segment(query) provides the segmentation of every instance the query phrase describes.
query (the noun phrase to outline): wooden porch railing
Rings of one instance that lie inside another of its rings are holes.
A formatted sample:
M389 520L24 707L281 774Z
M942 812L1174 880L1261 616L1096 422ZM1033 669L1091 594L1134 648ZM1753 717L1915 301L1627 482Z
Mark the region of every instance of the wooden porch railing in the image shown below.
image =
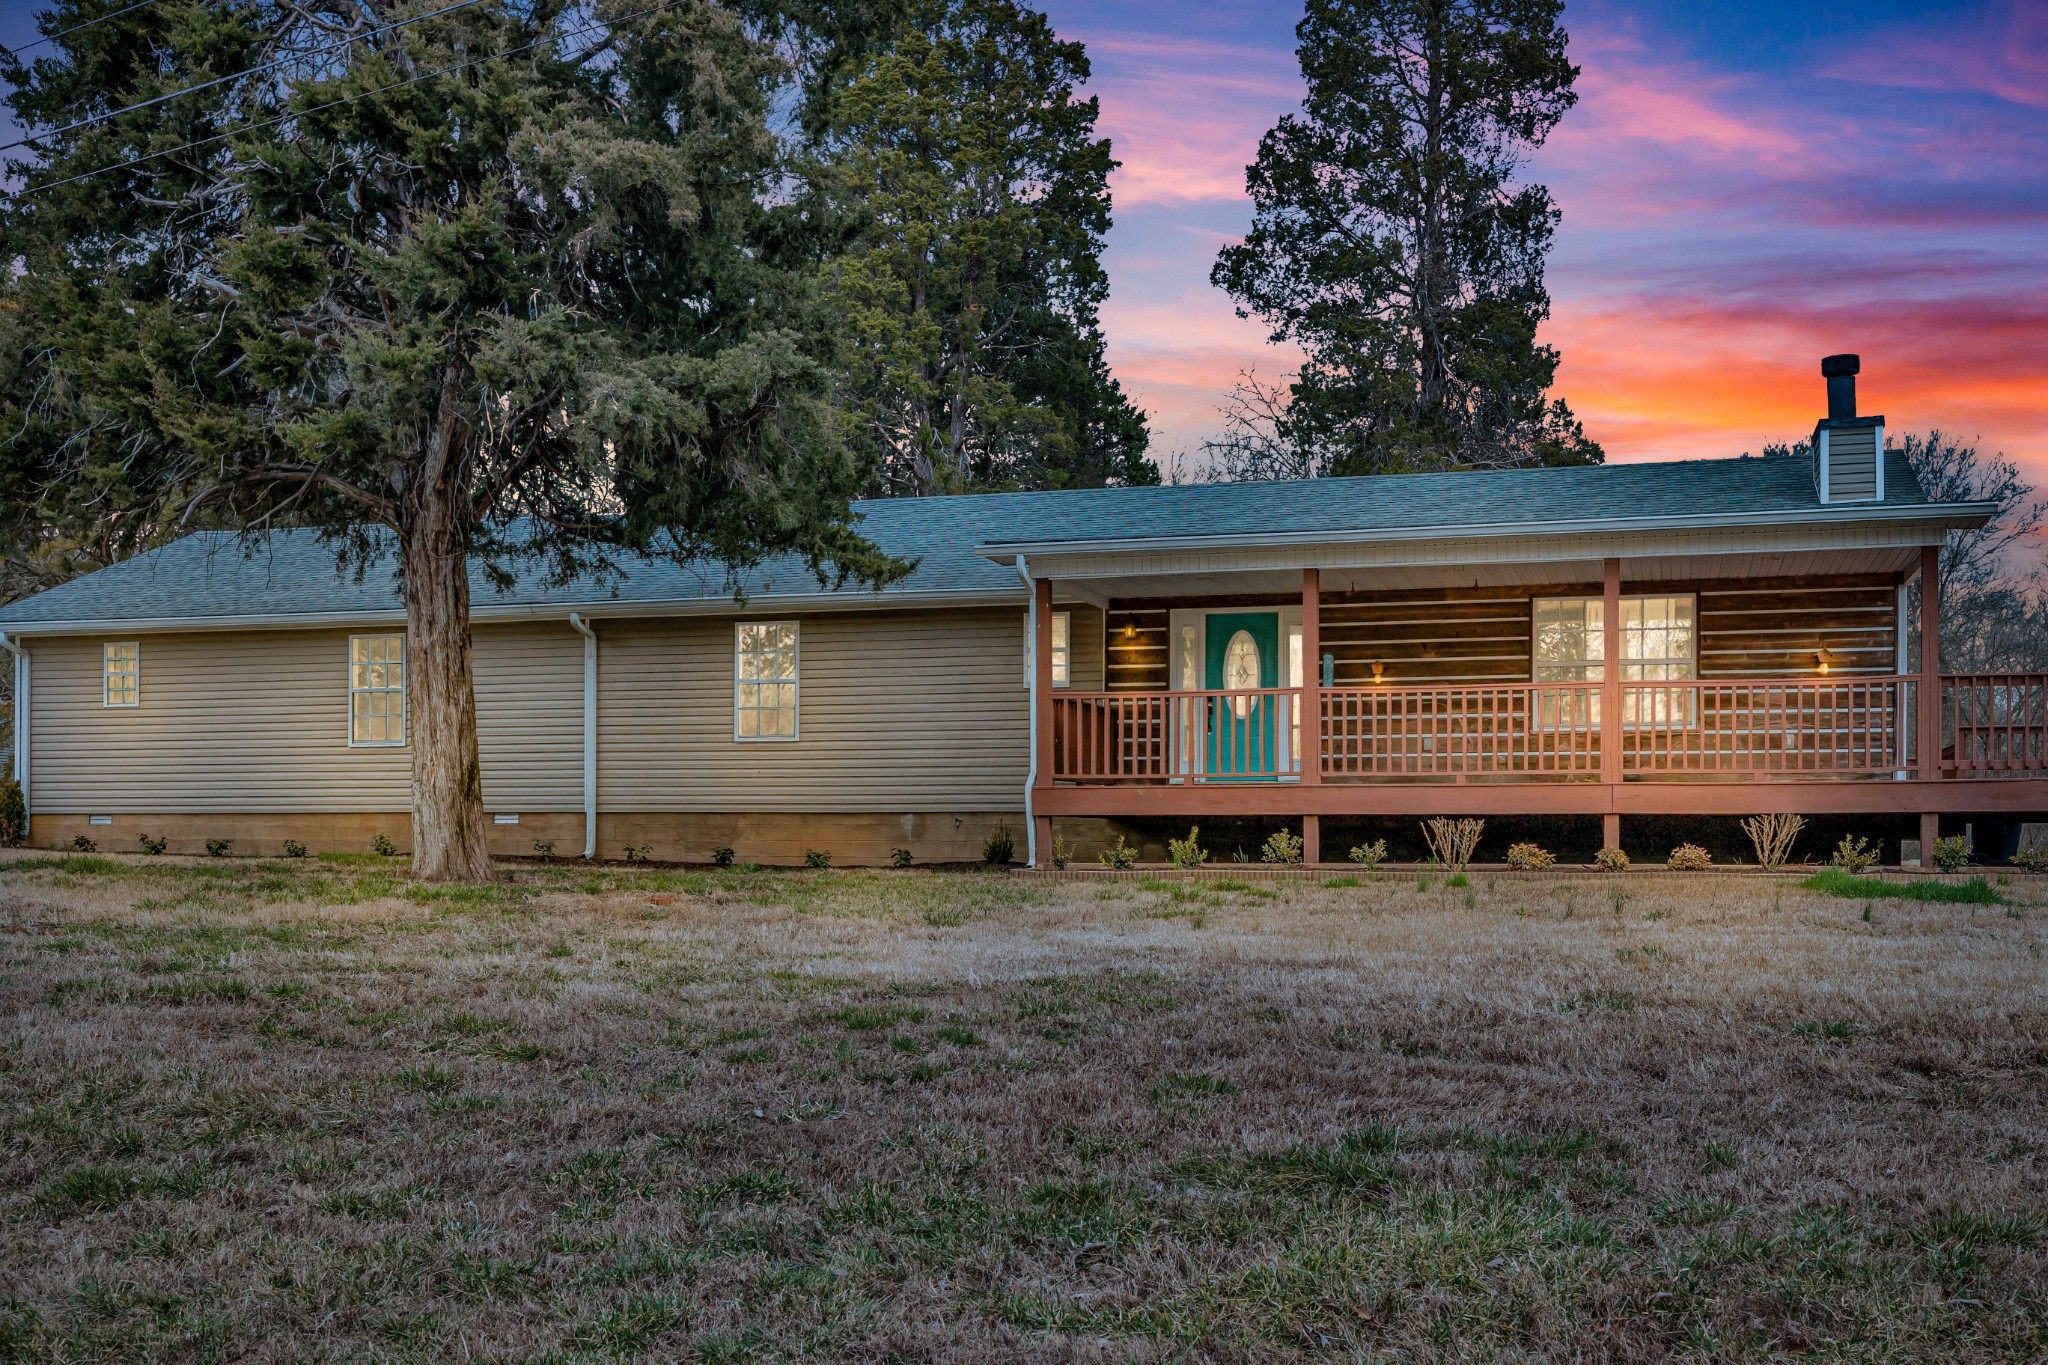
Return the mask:
M1599 773L1601 737L1597 723L1599 684L1537 684L1533 683L1432 688L1378 686L1323 689L1321 695L1323 777L1474 776Z
M2048 771L2048 673L1943 675L1944 720L1950 742L1944 749L1943 766L1960 774Z
M1916 676L1622 683L1620 722L1603 725L1599 683L1319 688L1316 731L1304 734L1301 693L1282 688L1234 692L1112 692L1055 694L1050 700L1052 782L1157 784L1299 779L1305 756L1327 781L1420 778L1599 780L1604 735L1612 728L1624 778L1719 774L1736 777L1814 774L1873 777L1917 770ZM1943 675L1942 771L1958 777L2048 773L2048 674Z
M1898 771L1906 765L1901 721L1907 714L1906 678L1880 677L1831 680L1666 682L1622 685L1623 721L1620 739L1623 773L1873 773Z
M1298 777L1300 770L1300 691L1276 688L1237 691L1068 694L1052 698L1053 780L1089 783L1175 783Z

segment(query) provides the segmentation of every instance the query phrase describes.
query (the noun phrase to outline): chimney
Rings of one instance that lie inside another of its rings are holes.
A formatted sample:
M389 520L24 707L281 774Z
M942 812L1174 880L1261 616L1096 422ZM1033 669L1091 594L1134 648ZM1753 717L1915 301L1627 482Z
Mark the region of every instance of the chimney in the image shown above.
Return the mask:
M1852 353L1825 356L1820 367L1827 386L1828 416L1816 424L1813 440L1815 484L1821 503L1882 501L1884 497L1884 420L1883 416L1858 417L1856 402L1856 377L1860 370L1860 357Z
M1820 371L1826 380L1828 405L1828 421L1833 422L1852 420L1856 417L1856 376L1860 370L1860 357L1855 354L1838 354L1823 358Z

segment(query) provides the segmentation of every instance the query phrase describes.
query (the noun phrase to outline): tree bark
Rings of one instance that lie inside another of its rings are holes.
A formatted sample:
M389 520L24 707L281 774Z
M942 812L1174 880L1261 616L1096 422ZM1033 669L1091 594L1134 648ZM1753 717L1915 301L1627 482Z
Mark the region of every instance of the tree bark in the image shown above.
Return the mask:
M407 619L405 684L408 738L412 751L412 869L416 878L431 881L489 881L492 877L482 799L473 679L466 530L453 502L430 494L401 538L404 601Z

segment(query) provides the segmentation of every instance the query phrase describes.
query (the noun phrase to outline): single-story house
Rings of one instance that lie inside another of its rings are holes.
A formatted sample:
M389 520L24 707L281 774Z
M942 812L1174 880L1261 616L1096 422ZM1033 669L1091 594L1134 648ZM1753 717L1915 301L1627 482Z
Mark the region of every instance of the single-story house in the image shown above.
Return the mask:
M609 583L472 582L483 791L498 849L703 860L723 845L749 861L794 862L815 847L843 862L971 859L999 821L1041 862L1057 832L1085 849L1119 821L1254 815L1298 821L1313 858L1326 816L1549 813L1603 817L1611 844L1623 816L1788 812L1918 814L1925 838L1943 813L2048 810L2042 677L1940 674L1932 610L1907 630L1907 583L1933 585L1946 533L1985 524L1989 504L1931 502L1875 417L1854 414L1853 367L1830 361L1830 416L1816 427L1814 456L886 500L858 504L863 534L917 568L886 589L823 588L798 564L775 562L745 575L737 597L722 570L647 559ZM146 833L187 851L226 837L238 852L365 847L376 833L407 845L409 790L403 616L389 565L346 574L314 533L293 531L255 541L200 533L0 609L0 639L16 664L15 771L31 806L31 842L130 848Z

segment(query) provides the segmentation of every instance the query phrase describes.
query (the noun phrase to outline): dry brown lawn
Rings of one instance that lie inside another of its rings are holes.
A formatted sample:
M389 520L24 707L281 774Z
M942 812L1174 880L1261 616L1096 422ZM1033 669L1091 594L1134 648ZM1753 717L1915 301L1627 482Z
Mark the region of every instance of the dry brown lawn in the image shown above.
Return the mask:
M1046 881L1019 874L508 869L504 885L455 892L409 886L370 859L303 863L35 857L0 866L0 1358L46 1360L1078 1360L1854 1358L2033 1361L2048 1356L2048 885L2013 881L1997 905L1849 899L1738 876L1496 879L1423 889L1414 873L1361 885Z

